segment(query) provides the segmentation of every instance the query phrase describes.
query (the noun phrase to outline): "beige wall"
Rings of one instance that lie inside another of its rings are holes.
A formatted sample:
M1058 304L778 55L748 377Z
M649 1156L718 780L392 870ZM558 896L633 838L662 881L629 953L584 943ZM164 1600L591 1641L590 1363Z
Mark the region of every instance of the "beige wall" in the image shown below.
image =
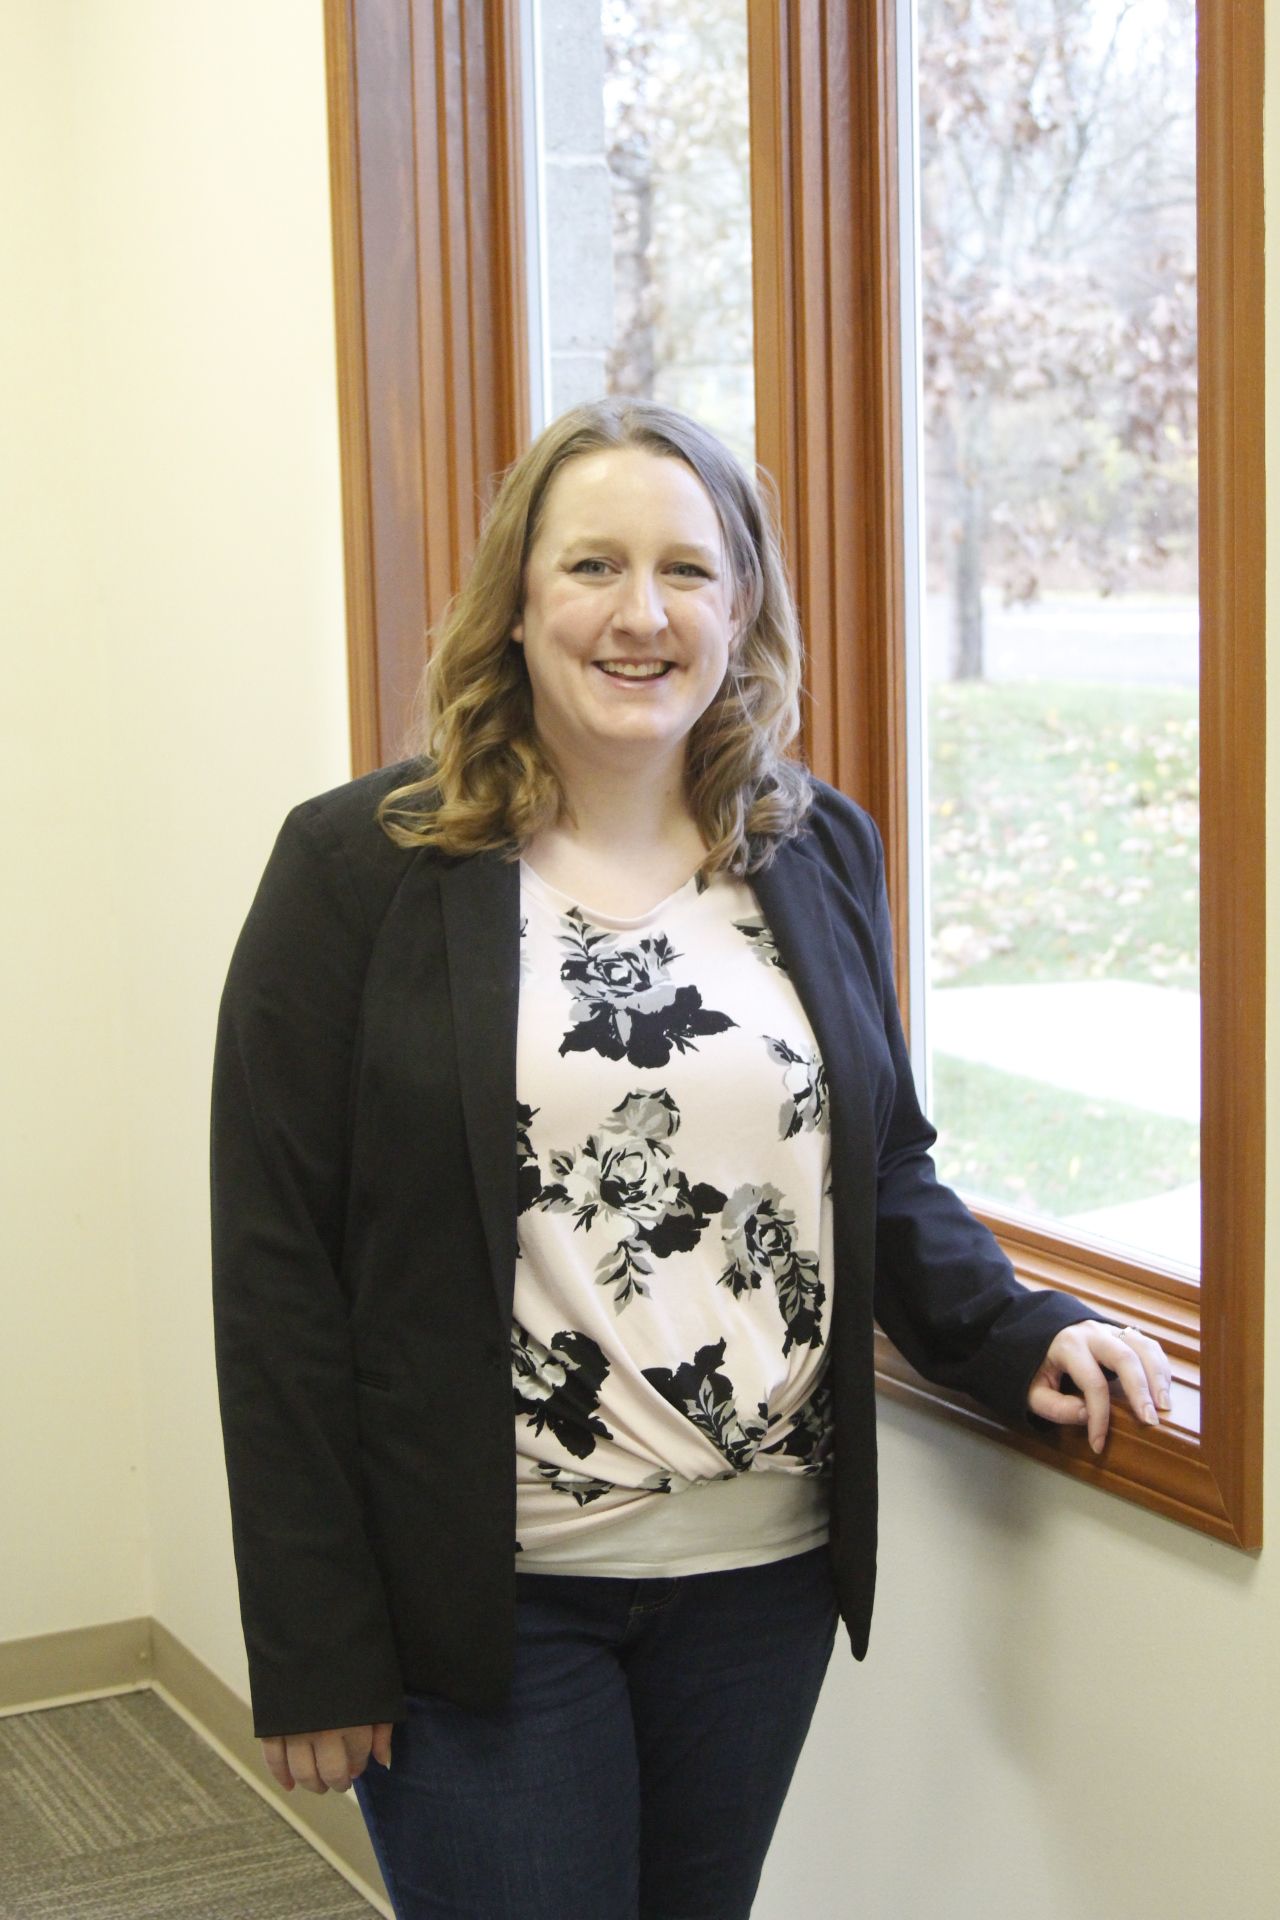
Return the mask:
M95 0L77 5L70 83L78 188L78 309L84 349L85 457L94 503L84 527L93 567L89 624L103 668L102 726L109 744L120 962L115 991L125 1054L152 1611L201 1657L238 1685L246 1669L229 1579L229 1531L211 1362L207 1235L207 1112L212 1025L230 948L280 819L293 800L349 777L322 13L315 0Z
M209 1341L205 1140L212 1020L228 952L277 824L290 802L347 776L347 758L320 0L0 0L0 177L8 292L1 304L0 625L6 639L5 868L22 908L3 947L6 1113L2 1418L0 1640L150 1611L232 1684L244 1688ZM882 1417L885 1527L881 1597L869 1661L858 1669L840 1645L757 1902L757 1920L873 1914L880 1920L1162 1915L1262 1920L1279 1905L1280 1517L1269 1500L1269 1553L1256 1563L899 1407ZM1273 1156L1280 1151L1280 1090L1272 1067Z
M0 1054L6 1071L0 1170L4 1333L0 1343L0 1537L9 1543L0 1577L0 1638L16 1637L149 1611L151 1593L129 1128L140 1094L127 1068L120 899L119 758L105 717L110 690L86 547L93 481L85 469L83 327L75 273L80 215L67 70L73 33L67 6L0 5L0 222L6 271L0 314L0 625L4 652L0 818L7 909L0 953Z
M293 800L349 777L322 19L318 0L0 0L0 194L4 210L6 296L0 303L1 472L7 552L0 578L0 626L7 645L5 861L25 910L3 949L6 1068L5 1337L0 1346L6 1472L0 1480L0 1539L24 1544L0 1573L0 1639L152 1612L235 1685L244 1686L210 1350L207 1236L207 1108L212 1025L230 947L280 819Z

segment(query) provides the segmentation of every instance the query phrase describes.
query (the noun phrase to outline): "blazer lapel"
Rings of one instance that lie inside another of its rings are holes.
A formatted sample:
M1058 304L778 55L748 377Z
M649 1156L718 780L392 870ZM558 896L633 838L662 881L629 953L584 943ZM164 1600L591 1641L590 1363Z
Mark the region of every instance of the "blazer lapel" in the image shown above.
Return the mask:
M449 974L450 997L467 1142L485 1232L501 1325L509 1328L512 1319L517 1245L516 1051L519 986L519 866L493 853L462 859L442 871L440 884Z

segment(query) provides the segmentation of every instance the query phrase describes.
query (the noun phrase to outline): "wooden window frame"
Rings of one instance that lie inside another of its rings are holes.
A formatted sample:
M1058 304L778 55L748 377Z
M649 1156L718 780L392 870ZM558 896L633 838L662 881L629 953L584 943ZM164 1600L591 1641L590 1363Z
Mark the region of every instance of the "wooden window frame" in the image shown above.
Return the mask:
M352 761L357 774L402 757L427 636L465 575L494 479L527 443L529 412L523 258L518 0L325 0Z
M1201 1282L981 1210L1025 1283L1055 1285L1160 1338L1175 1361L1175 1411L1157 1432L1139 1425L1119 1403L1100 1460L1077 1430L1032 1437L924 1380L878 1335L881 1389L987 1433L1033 1457L1246 1550L1261 1546L1264 1162L1265 710L1262 106L1263 0L1200 1L1197 120L1200 352L1203 1201ZM426 637L465 572L492 481L529 438L518 0L326 0L353 759L359 773L400 755ZM896 0L748 0L758 458L779 483L783 535L807 640L806 754L813 769L870 808L884 837L903 1008L908 991L902 388L898 327Z

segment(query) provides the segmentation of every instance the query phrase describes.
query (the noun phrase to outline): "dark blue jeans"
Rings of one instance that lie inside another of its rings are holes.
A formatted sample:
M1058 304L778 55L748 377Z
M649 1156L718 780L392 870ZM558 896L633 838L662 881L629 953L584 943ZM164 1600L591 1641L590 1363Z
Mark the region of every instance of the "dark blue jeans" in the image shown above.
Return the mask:
M517 1573L517 1638L513 1694L506 1709L476 1713L434 1695L408 1695L409 1716L394 1727L391 1771L371 1760L354 1787L398 1920L749 1920L762 1866L819 1696L839 1618L826 1545L762 1566L659 1579Z

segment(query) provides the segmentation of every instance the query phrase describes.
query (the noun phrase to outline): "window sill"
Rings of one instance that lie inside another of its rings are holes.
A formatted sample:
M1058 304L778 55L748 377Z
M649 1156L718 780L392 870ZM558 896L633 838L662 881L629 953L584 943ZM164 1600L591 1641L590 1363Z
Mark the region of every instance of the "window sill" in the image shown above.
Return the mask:
M877 1382L888 1397L950 1417L1068 1475L1091 1483L1221 1541L1249 1551L1261 1545L1260 1529L1239 1522L1202 1426L1199 1290L1192 1278L1171 1272L1158 1277L1155 1292L1150 1271L1096 1248L1065 1249L1062 1241L994 1216L978 1214L998 1237L1020 1280L1030 1287L1057 1286L1110 1317L1121 1319L1160 1340L1173 1367L1173 1408L1156 1430L1139 1423L1120 1399L1114 1398L1111 1428L1103 1454L1096 1457L1079 1429L1015 1429L962 1394L932 1384L911 1368L878 1328L876 1334Z

